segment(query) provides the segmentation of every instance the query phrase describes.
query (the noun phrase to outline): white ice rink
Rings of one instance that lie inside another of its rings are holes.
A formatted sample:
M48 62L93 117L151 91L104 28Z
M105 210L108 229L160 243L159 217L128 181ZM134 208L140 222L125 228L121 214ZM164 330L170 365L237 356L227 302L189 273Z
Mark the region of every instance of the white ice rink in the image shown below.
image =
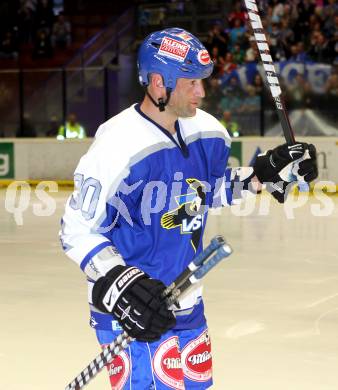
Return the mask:
M287 213L283 207L272 201L269 215L260 216L256 208L254 213L245 217L236 216L230 209L223 209L220 215L210 215L205 243L215 234L223 234L234 249L233 255L208 276L205 285L205 300L213 345L215 390L338 390L338 196L328 198L332 208L328 216L315 216L312 206L321 204L314 196L304 206L294 211L295 219L287 219ZM36 217L33 212L33 204L38 202L33 196L23 216L23 226L17 226L12 214L5 210L5 190L0 190L0 241L1 245L0 268L0 308L1 312L0 357L0 390L60 390L100 352L94 334L88 324L87 292L84 277L76 265L63 254L58 239L59 222L68 192L62 191L55 194L56 212L50 217ZM100 390L110 389L105 370L85 388ZM257 202L268 197L257 197Z

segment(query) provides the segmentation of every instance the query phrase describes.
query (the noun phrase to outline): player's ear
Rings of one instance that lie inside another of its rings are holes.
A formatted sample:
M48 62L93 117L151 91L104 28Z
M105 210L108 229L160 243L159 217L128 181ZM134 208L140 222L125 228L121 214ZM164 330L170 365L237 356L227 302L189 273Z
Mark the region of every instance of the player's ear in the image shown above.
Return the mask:
M162 88L164 87L163 83L163 79L161 75L156 73L153 73L151 76L151 82L152 86L158 88Z

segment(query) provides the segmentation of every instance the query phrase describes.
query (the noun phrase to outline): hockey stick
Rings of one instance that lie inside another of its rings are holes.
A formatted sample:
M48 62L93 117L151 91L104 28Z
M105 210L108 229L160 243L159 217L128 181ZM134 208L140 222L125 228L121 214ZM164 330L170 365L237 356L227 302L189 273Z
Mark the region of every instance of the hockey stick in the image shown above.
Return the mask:
M232 253L232 249L224 240L222 236L216 236L211 242L209 246L195 258L177 278L163 291L163 298L165 298L167 306L169 307L176 302L177 298L193 284L197 282L203 277L215 266L223 259ZM70 383L66 386L65 390L79 390L82 388L102 370L105 365L110 363L114 358L117 355L131 343L134 339L129 336L126 332L123 332L109 345L105 347L101 353ZM216 252L211 258L208 257Z
M257 6L256 0L245 0L245 4L248 14L250 22L259 51L272 97L273 97L284 135L286 140L289 145L293 145L296 143L294 134L286 109L285 105L282 99L282 90L281 90L278 78L273 62L267 40Z
M277 74L272 59L260 16L256 0L244 0L246 9L248 13L250 23L254 33L254 37L256 41L264 69L268 85L272 96L275 103L276 109L287 144L290 146L296 145L295 137L284 102L282 98L282 92ZM306 192L309 188L307 183L303 181L298 182L300 192ZM303 156L302 160L310 158L308 150ZM298 179L297 175L294 176Z

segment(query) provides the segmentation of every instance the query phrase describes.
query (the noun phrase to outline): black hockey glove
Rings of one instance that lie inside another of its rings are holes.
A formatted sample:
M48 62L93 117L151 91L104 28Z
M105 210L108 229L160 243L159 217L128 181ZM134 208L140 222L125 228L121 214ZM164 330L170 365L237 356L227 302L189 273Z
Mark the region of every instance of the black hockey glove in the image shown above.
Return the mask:
M254 172L260 182L266 184L267 189L280 203L284 203L291 186L289 184L298 180L301 181L310 182L317 178L318 172L316 153L316 149L314 145L305 143L298 143L293 145L284 144L257 156L254 166Z
M151 342L160 339L161 335L171 328L177 323L172 311L168 310L165 301L161 296L165 286L161 281L151 278L138 268L119 265L117 265L104 276L98 279L93 288L92 298L95 306L102 311L114 315L124 330L132 337L140 341L144 341Z

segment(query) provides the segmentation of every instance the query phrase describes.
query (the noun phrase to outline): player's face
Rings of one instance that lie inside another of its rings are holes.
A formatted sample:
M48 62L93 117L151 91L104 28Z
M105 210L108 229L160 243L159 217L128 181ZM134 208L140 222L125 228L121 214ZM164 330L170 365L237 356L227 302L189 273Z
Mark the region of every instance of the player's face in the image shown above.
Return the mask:
M200 79L189 79L181 78L177 80L176 87L172 93L169 103L170 110L171 110L179 117L193 117L196 113L196 108L201 104L201 100L205 97L205 91L203 85L203 81Z

